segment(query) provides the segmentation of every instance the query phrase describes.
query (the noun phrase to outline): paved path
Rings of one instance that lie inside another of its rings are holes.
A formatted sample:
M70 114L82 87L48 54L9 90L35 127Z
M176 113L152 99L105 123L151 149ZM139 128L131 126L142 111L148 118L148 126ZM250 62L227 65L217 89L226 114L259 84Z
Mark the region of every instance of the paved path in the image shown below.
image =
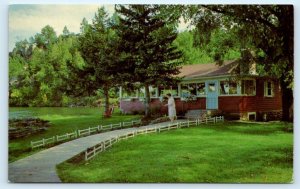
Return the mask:
M57 165L71 158L84 151L89 147L91 147L101 142L116 136L124 134L128 132L140 130L146 128L162 127L167 125L171 122L165 122L163 123L155 124L141 127L137 128L129 128L111 131L107 132L76 139L53 147L42 151L30 156L25 158L9 164L9 169L8 173L10 182L20 183L33 182L42 182L46 183L53 182L62 182L59 178L56 173L56 165Z

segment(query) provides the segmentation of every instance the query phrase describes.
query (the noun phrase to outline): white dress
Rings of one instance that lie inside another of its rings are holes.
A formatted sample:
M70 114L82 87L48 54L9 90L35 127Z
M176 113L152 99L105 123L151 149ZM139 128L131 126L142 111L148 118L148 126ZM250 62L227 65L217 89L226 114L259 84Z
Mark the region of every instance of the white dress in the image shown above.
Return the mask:
M176 116L175 102L173 97L170 97L168 100L168 114L170 119L174 119Z

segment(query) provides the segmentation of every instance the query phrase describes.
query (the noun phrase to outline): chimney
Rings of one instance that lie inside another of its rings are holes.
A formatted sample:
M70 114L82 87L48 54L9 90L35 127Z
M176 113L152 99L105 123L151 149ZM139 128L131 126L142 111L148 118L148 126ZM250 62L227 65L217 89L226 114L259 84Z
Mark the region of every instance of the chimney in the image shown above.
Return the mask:
M257 74L256 69L256 63L254 58L255 56L255 52L250 50L251 49L242 49L242 61L240 65L241 66L240 70L240 74L246 74L255 75Z

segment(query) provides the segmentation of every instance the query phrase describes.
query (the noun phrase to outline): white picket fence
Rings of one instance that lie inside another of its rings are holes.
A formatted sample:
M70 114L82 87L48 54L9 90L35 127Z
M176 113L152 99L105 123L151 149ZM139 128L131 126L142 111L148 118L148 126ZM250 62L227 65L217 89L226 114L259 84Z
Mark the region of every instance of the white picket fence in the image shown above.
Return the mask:
M56 141L58 142L68 140L72 138L77 138L77 136L78 136L76 131L75 131L71 133L67 133L63 135L56 135Z
M67 133L63 135L57 135L50 138L44 138L38 141L31 141L31 147L32 149L46 146L50 144L54 144L58 142L65 141L85 136L88 136L92 134L104 131L110 130L132 126L135 124L140 124L142 120L132 120L134 121L126 122L122 122L115 124L103 125L105 126L99 125L95 127L90 127L86 129L79 130L69 133ZM194 126L198 125L202 123L214 123L222 121L224 121L224 116L219 116L217 117L207 117L201 120L202 119L192 120L188 120L184 122L180 122L172 125L172 124L164 127L160 127L153 129L154 128L150 128L136 131L139 133L135 133L135 135L152 133L157 132L158 132L180 128ZM132 136L130 135L129 139ZM127 136L126 140L129 137Z
M31 147L32 149L46 146L50 144L54 144L58 142L65 141L72 139L79 138L79 137L88 136L92 134L104 131L122 128L128 127L132 126L136 124L140 124L141 122L141 120L132 120L134 121L126 122L122 122L115 124L103 125L105 126L99 125L94 127L90 127L86 129L83 129L61 135L57 135L50 138L44 138L40 140L36 141L31 141Z
M105 141L98 144L93 147L89 148L85 151L85 161L87 161L91 159L101 152L110 147L115 143L122 140L125 140L132 137L144 134L155 133L159 133L163 131L193 126L198 126L202 123L206 123L204 124L211 123L224 122L224 116L221 116L217 117L208 117L203 120L198 119L193 121L189 120L182 122L180 122L169 124L165 126L159 126L152 128L147 128L141 129L134 131L129 132L122 135L117 136Z

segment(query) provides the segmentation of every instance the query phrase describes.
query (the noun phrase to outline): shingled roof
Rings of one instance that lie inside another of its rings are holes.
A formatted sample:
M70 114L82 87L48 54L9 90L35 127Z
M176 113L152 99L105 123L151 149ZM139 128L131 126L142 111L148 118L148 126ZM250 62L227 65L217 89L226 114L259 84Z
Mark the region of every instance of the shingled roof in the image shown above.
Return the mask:
M179 77L183 77L187 79L189 79L201 77L207 77L218 76L227 75L231 74L232 71L238 64L236 60L231 60L233 61L225 61L222 66L217 65L216 63L202 64L187 65L183 66L182 67L180 70L180 74L178 74Z

